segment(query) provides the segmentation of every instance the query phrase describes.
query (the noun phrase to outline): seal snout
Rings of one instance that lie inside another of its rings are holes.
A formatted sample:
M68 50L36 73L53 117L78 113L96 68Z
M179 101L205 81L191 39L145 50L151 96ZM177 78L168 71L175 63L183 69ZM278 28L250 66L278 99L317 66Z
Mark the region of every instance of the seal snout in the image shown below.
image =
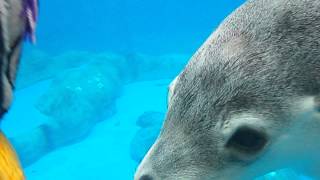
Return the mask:
M149 165L146 164L144 159L142 163L139 167L135 175L135 180L155 180L158 178L155 178L155 173L151 170L153 169L148 168Z
M158 179L154 177L156 176L151 172L148 171L147 173L146 171L139 169L141 170L138 170L136 174L134 179L137 180L155 180Z
M152 176L147 174L143 175L137 180L154 180Z

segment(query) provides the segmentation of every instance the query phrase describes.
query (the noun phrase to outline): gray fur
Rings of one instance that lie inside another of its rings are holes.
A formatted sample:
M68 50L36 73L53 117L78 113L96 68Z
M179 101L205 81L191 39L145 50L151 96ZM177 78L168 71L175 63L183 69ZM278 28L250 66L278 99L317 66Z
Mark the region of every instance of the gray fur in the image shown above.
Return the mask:
M23 14L22 8L23 0L0 0L0 118L8 109L11 103L12 99L12 91L14 87L16 75L17 70L19 62L22 43L25 26L25 18Z
M316 0L250 0L240 7L225 20L194 55L188 64L178 77L171 92L168 112L160 136L141 165L136 175L136 180L145 173L156 179L166 180L189 179L236 179L240 169L244 171L258 160L263 158L266 153L281 136L286 134L301 108L294 105L299 98L319 96L320 90L320 1ZM221 132L229 122L231 116L248 112L258 117L262 117L272 126L271 130L264 126L269 139L269 143L265 150L249 160L236 157L225 148L226 138Z

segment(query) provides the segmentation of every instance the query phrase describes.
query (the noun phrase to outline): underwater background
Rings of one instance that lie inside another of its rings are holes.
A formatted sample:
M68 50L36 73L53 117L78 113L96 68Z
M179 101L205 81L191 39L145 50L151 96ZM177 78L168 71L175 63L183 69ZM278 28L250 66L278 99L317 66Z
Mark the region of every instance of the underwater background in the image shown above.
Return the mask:
M42 0L40 4L40 15L37 33L37 45L25 44L21 65L19 70L14 102L2 125L3 130L9 137L19 155L27 177L31 180L70 180L91 179L95 180L116 179L122 180L132 179L137 166L159 133L166 110L168 85L183 68L193 54L226 16L246 0L226 0L222 1L204 0L93 0L54 0L48 1ZM257 179L310 179L290 170L279 170Z

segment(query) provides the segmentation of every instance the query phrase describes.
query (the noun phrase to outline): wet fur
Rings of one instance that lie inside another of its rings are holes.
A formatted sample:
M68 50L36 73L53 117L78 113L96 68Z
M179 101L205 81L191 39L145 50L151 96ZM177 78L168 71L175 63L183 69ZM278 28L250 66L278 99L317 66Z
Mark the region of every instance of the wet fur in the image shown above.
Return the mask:
M224 144L229 137L223 133L239 114L248 114L261 120L261 130L266 131L270 140L270 144L266 150L279 142L278 139L290 131L290 127L297 122L297 115L303 112L303 108L298 103L310 97L313 104L310 111L319 106L320 82L320 1L316 0L252 0L247 2L228 17L216 30L196 53L171 87L171 92L168 113L160 135L158 139L139 168L136 178L142 174L149 173L156 179L234 179L240 171L244 171L252 164L262 157L265 152L245 160L234 157L229 151L224 149ZM317 116L310 121L320 120ZM231 176L234 171L236 176Z

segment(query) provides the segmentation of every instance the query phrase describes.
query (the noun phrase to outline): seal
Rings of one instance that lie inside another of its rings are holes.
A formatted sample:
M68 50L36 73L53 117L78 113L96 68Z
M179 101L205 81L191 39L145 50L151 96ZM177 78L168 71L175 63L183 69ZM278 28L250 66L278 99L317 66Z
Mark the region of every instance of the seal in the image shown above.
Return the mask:
M319 111L320 73L320 0L249 0L227 17L193 56L183 71L179 74L170 87L168 111L160 135L139 166L135 176L135 180L205 180L209 179L224 180L250 179L279 168L291 168L299 170L319 178L320 174L316 169L319 165L320 159L319 147L320 115Z
M35 38L35 31L38 12L38 4L37 0L0 0L0 120L8 110L12 102L14 86L22 48L23 38L27 38L34 42ZM0 180L24 180L25 178L21 165L15 151L5 136L0 129Z

